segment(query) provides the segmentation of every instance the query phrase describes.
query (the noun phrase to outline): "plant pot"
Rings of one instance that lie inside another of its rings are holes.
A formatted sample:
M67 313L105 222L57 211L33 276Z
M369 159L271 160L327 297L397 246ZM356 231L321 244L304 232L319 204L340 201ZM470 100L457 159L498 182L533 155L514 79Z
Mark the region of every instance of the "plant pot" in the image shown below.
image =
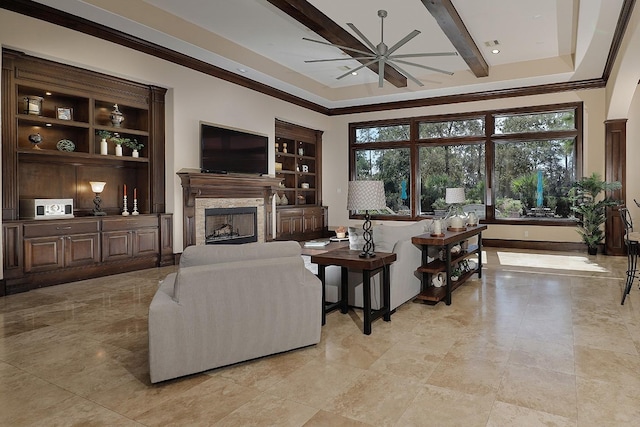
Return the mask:
M132 157L137 157L135 158L139 157L139 153L138 150L133 150L132 153Z
M591 255L596 255L598 251L598 250L597 246L594 247L588 246L588 254Z
M100 142L100 154L103 155L107 155L108 153L108 144L106 139L104 138L102 138Z
M118 156L122 156L123 154L122 146L120 145L116 145L115 150L115 155Z

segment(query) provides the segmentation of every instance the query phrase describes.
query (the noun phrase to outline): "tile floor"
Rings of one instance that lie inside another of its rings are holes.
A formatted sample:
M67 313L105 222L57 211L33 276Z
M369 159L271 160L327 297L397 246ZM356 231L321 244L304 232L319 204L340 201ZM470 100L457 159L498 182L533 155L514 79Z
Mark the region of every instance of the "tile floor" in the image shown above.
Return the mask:
M589 259L605 271L569 270L500 265L499 252L516 252L487 248L483 278L470 281L454 293L452 306L409 303L400 306L390 322L375 321L371 337L361 334L361 311L329 314L319 345L155 385L149 384L147 358L147 309L159 280L176 267L161 268L45 288L0 299L0 426L68 426L72 425L143 426L268 426L632 426L640 424L640 290L635 286L623 307L620 302L626 258L599 256ZM572 257L583 255L576 253L557 253Z

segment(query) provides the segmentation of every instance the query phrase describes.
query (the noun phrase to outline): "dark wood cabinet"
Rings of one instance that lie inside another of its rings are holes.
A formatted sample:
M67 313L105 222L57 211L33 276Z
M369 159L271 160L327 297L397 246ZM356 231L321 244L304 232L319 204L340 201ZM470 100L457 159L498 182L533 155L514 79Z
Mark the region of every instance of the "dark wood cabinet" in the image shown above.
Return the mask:
M282 240L305 240L318 238L323 236L326 225L326 220L327 208L322 206L313 206L302 208L282 208L277 210L276 218L277 230L276 238Z
M276 142L276 177L282 179L282 185L278 188L277 193L280 201L284 195L287 203L277 203L276 210L276 239L287 240L306 240L321 237L326 229L326 212L327 208L322 206L321 163L322 131L314 130L282 121L276 120L275 128ZM272 213L268 212L268 225L272 225L269 217Z
M4 258L4 279L0 294L18 292L41 286L173 263L172 232L172 215L165 213L164 89L30 56L13 50L2 49L2 205ZM71 201L73 208L66 218L33 220L33 209L20 210L22 199L63 199ZM115 143L108 143L106 153L100 149L103 131L144 144L136 158L130 148L124 148L122 156L116 155ZM102 181L106 184L100 196L106 217L91 216L95 195L91 190L90 181ZM133 210L134 188L139 216L122 217L125 194L128 199L128 212ZM123 123L116 123L111 116L117 107L124 117Z
M3 224L4 245L4 286L0 289L3 294L10 294L44 286L140 269L173 264L173 252L170 238L165 237L172 235L172 214L145 214L137 216L106 216L98 218L77 218L66 220L47 220L11 221ZM164 242L161 236L165 236Z

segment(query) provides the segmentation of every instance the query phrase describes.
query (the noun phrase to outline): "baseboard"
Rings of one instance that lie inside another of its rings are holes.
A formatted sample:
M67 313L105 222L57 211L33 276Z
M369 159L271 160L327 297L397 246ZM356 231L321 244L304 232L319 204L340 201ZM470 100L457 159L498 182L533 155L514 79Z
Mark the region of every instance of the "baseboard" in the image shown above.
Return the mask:
M555 242L541 241L519 240L493 239L483 238L482 241L483 246L490 247L495 247L517 249L544 250L559 251L581 252L586 253L587 249L585 243L575 242ZM599 249L599 253L603 253L603 248L602 245Z

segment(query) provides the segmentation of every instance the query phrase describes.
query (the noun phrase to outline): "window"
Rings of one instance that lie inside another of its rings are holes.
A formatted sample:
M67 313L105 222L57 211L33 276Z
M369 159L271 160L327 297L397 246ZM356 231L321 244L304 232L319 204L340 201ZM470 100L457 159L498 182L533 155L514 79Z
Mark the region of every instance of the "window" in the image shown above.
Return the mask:
M380 217L386 216L416 219L426 216L439 215L447 208L444 198L447 187L463 187L465 191L465 211L475 211L479 217L492 221L561 221L571 217L567 193L579 173L582 144L582 105L577 103L508 110L414 118L382 122L350 123L351 141L351 179L378 179L384 181L388 207L388 211L375 213Z

